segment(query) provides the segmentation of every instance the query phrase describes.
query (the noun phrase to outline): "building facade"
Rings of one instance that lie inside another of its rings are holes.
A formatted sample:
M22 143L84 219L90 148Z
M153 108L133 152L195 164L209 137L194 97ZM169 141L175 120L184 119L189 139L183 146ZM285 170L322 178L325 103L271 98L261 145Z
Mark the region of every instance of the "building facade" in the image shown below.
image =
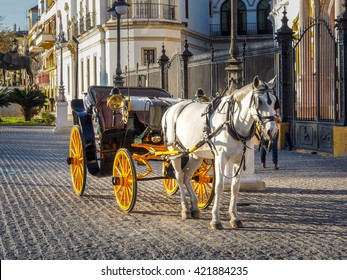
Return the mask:
M150 0L146 1L128 0L129 5L128 14L121 17L120 31L121 63L124 78L127 85L153 85L154 80L149 81L149 71L159 71L158 60L162 53L163 44L170 60L177 60L178 64L176 68L172 66L170 71L174 71L172 82L168 81L170 91L176 96L181 96L182 86L180 81L181 71L179 63L186 39L189 45L189 50L193 55L189 61L193 63L202 59L208 63L210 59L211 46L214 51L215 61L219 62L219 84L223 83L226 75L223 71L229 56L230 40L230 25L231 17L230 10L231 0L201 0L197 1L177 0ZM65 95L68 101L74 98L81 98L90 85L113 85L116 66L117 38L117 22L107 11L114 1L108 0L38 0L37 22L32 23L29 37L30 51L39 57L41 62L41 70L38 74L40 86L45 88L50 97L56 95L57 88L63 79L65 90ZM273 47L273 30L267 16L271 9L271 0L238 0L239 44L241 50L246 40L248 52ZM63 77L60 79L60 51L56 44L58 36L63 31L69 45L63 49ZM274 69L274 63L270 62L269 69ZM211 82L205 86L211 88ZM193 85L191 91L199 85ZM217 90L223 86L215 86Z

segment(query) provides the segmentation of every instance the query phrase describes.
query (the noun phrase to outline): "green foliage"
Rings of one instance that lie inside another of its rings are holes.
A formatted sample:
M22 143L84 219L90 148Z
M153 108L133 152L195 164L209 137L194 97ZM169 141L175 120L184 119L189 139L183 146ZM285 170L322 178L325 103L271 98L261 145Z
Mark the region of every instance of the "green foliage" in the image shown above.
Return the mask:
M0 26L0 52L5 53L10 50L13 44L13 42L12 42L15 37L15 33L11 31L7 28L5 28L2 26Z
M10 102L13 103L19 104L21 106L21 110L24 116L25 121L30 121L33 116L36 115L45 104L47 97L38 89L30 87L29 87L22 90L18 88L13 89L10 93Z
M8 107L10 105L9 98L9 92L11 92L7 89L9 88L1 88L0 91L0 107Z
M52 125L55 122L56 118L55 116L48 111L45 111L41 113L41 118L43 122L44 123L48 125Z
M23 117L2 117L1 125L27 125L42 125L42 122L40 122L33 120L29 121L25 121Z

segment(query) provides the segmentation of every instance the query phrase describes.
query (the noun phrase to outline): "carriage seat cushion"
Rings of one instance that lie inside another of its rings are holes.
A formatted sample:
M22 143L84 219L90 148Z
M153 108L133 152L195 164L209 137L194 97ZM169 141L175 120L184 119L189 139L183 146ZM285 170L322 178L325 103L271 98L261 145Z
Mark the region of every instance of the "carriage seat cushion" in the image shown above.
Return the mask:
M140 122L154 130L161 130L161 122L163 115L169 106L177 102L176 99L168 98L169 99L163 98L144 97L130 96L131 104L131 111L135 112Z
M153 129L160 129L162 116L169 106L177 102L169 93L161 89L155 88L119 88L121 93L125 96L129 95L131 106L130 110L136 113L138 120L145 125L149 126ZM107 99L113 87L99 86L93 86L89 88L87 99L89 100L89 104L95 106L100 113L100 120L104 130L112 128L124 128L124 124L121 120L121 114L116 114L115 124L112 124L113 120L113 111L107 107Z

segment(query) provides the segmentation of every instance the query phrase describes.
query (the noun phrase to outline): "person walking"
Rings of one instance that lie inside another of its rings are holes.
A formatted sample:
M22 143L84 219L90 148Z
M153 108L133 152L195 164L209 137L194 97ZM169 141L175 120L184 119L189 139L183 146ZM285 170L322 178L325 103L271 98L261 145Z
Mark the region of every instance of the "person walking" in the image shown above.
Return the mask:
M278 132L276 136L273 140L272 143L271 153L272 151L272 156L273 168L274 170L278 170L279 169L278 162ZM268 142L266 142L267 144L263 143L261 143L261 146L260 150L261 154L261 166L262 168L266 168L266 155L268 152L268 146ZM279 102L277 97L276 96L275 109L276 113L275 118L276 123L280 123L281 121L281 117L279 112L280 106Z

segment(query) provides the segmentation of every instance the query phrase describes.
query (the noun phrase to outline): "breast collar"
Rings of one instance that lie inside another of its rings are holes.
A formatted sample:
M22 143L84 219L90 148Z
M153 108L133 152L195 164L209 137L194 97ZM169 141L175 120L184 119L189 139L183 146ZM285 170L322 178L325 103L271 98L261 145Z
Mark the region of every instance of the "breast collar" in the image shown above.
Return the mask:
M228 121L227 130L230 136L236 140L240 141L244 144L246 143L244 142L251 140L255 134L256 128L255 122L253 120L253 123L248 135L246 136L240 135L237 131L236 129L233 121L234 117L234 112L236 100L235 102L234 98L230 98L227 102L229 103L227 113L227 117Z

